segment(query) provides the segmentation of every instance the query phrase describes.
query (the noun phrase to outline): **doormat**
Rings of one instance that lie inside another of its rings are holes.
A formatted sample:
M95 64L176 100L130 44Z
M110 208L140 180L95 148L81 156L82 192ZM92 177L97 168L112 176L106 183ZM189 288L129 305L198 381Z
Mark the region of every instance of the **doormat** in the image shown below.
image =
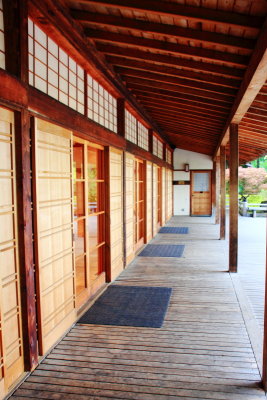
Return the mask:
M169 234L167 233L174 234L188 234L189 229L187 228L189 227L162 227L159 231L159 233L164 233Z
M107 289L96 301L93 305L80 319L77 323L86 324L125 326L140 327L159 328L162 326L169 303L172 289L164 287L143 287L133 286L111 285Z
M138 255L138 256L149 257L182 257L185 245L156 245L148 244Z

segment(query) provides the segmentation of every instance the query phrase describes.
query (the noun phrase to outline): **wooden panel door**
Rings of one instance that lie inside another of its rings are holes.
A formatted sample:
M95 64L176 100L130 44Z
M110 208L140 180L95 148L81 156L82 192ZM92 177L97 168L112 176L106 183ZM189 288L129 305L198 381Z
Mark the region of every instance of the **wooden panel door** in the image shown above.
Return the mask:
M35 123L34 154L34 165L33 169L35 198L34 200L36 248L36 268L37 288L39 349L42 355L47 352L66 330L75 321L74 302L74 275L72 197L72 132L36 118Z
M211 195L211 171L191 171L191 215L202 216L210 216L212 212Z
M157 165L153 164L153 236L155 236L158 230L158 169Z
M152 239L153 235L153 229L152 210L152 203L153 199L152 186L152 176L153 168L152 163L147 161L146 164L146 242L148 242Z
M21 319L20 288L19 277L18 246L16 212L16 187L15 148L14 117L14 113L0 107L0 185L1 189L0 204L0 398L3 398L10 387L24 371Z
M123 188L122 181L123 175L122 171L123 163L123 152L114 148L110 148L109 156L110 186L110 258L111 266L110 279L113 280L118 276L123 269L124 266L123 261L123 247L124 243L123 238Z
M134 207L135 239L135 252L144 244L144 239L145 217L144 213L145 205L145 184L144 179L145 175L144 168L144 162L139 159L135 159L135 174L134 197L134 203L135 201Z
M73 175L74 209L74 244L75 266L75 283L76 307L79 307L106 282L106 276L104 255L105 239L105 214L104 171L104 149L103 147L78 138L74 138L73 147Z
M158 179L157 184L158 188L157 193L158 200L157 201L157 223L157 231L162 225L162 168L160 167L156 167L158 168L157 179Z
M134 164L134 158L131 154L126 152L124 159L125 167L124 165L125 171L125 230L125 238L126 244L125 242L126 258L126 266L133 260L135 252L134 245Z
M166 216L166 220L169 220L172 215L172 205L173 201L172 188L172 171L169 169L167 169L167 173L166 177L167 181L166 183L167 189L167 197L166 201L167 207Z
M162 225L164 225L166 221L166 170L163 166L162 171L162 199L161 197L162 205L162 214L161 212L162 218Z

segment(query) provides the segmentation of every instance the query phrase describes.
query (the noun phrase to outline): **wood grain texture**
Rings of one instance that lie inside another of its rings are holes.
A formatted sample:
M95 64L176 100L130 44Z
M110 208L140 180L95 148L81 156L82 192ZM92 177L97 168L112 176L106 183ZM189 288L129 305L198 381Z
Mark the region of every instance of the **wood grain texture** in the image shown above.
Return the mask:
M186 244L184 257L178 259L137 257L133 262L116 280L116 284L123 285L172 287L173 291L170 304L163 326L158 329L110 326L84 325L77 324L14 394L12 398L16 399L35 398L63 399L92 399L103 398L149 400L159 399L218 400L258 400L266 398L259 384L260 378L256 362L233 285L229 275L226 271L226 255L224 242L218 240L218 228L210 218L172 217L167 226L189 226L189 234L182 240L171 234L159 234L152 240L153 244L180 243Z

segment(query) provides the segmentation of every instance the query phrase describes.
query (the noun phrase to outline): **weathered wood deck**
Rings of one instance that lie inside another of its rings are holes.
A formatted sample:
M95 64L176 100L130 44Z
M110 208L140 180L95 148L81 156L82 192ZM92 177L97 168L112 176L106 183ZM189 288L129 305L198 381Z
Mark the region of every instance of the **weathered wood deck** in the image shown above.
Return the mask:
M253 400L266 398L259 386L260 376L232 281L227 269L225 243L218 240L218 226L212 225L210 218L181 218L173 217L167 225L178 226L189 226L190 231L189 235L158 234L152 243L177 243L186 245L183 259L137 257L115 282L122 285L145 285L173 287L173 293L170 306L163 327L159 329L84 325L76 325L20 387L11 398L18 399L32 398L41 399L132 399L137 400L172 399L203 400L207 399L222 400Z

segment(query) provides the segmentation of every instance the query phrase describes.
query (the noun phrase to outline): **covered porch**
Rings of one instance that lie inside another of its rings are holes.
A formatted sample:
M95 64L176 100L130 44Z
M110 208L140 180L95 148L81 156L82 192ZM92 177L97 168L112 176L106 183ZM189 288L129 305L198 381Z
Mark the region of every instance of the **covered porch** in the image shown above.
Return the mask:
M160 286L172 288L172 296L163 326L159 328L138 328L122 326L86 325L76 324L18 389L13 395L14 399L36 398L41 399L95 399L104 398L127 399L219 399L240 400L265 398L264 392L261 388L261 378L246 324L246 317L236 287L236 280L239 275L228 274L226 241L219 240L219 226L215 224L213 218L189 217L170 218L167 226L189 227L189 234L157 234L151 244L184 244L185 248L182 258L143 257L137 256L115 281L114 284L137 286ZM240 274L243 280L243 271L240 265ZM251 221L243 219L245 224Z

